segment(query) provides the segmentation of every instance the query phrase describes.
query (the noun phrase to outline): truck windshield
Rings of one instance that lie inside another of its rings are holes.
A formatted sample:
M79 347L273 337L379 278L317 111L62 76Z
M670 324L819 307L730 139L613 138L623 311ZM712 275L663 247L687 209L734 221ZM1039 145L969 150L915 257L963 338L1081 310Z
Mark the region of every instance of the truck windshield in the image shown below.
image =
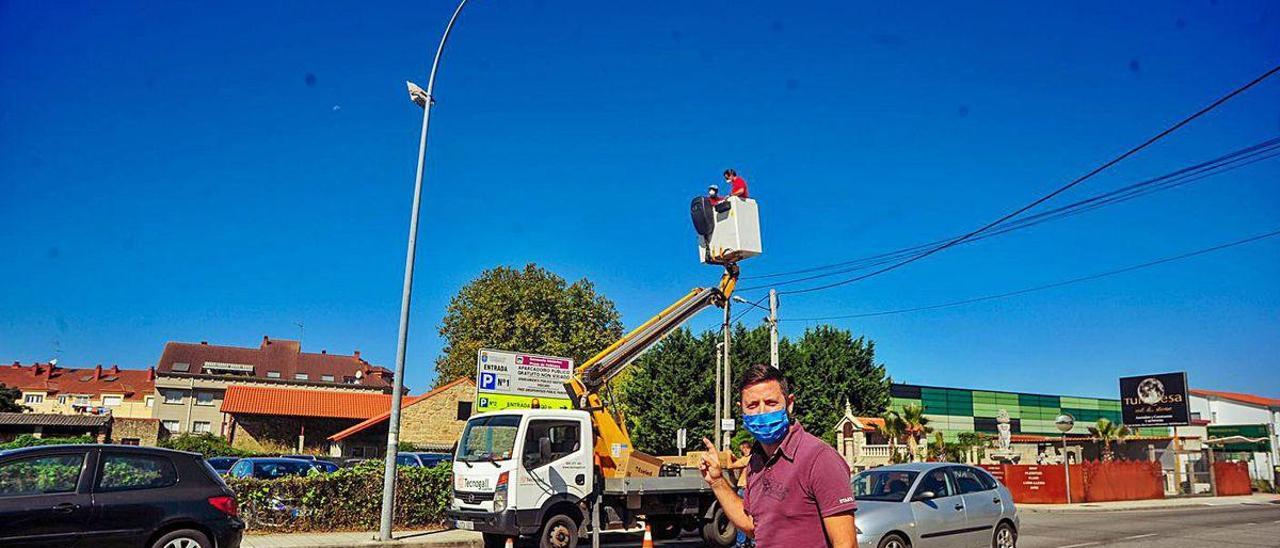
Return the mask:
M468 422L458 446L457 460L466 462L506 460L512 458L517 432L522 418L517 415L497 415L475 418Z
M918 473L913 471L880 471L872 470L859 473L852 480L854 493L857 500L892 502L900 502L904 500Z

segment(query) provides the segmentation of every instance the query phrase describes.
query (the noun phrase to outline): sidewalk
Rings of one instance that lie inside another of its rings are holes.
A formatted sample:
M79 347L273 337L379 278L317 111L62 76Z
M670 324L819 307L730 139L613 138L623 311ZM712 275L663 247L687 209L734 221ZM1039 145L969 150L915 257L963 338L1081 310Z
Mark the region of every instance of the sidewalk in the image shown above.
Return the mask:
M1280 496L1272 494L1254 494L1238 496L1174 498L1150 500L1068 504L1017 504L1019 511L1036 512L1100 512L1122 510L1152 510L1193 507L1245 505L1275 505L1280 508Z
M289 534L247 535L242 542L242 548L329 548L367 546L425 547L436 548L483 548L482 536L478 533L455 530L437 530L435 531L396 531L393 536L397 540L386 544L376 541L377 532L303 533Z

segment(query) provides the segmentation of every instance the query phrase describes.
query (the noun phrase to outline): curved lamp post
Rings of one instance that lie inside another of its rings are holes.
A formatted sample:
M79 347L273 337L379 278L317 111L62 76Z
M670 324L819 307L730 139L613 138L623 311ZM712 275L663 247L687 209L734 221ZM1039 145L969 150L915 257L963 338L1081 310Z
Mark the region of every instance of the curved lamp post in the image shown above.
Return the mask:
M396 360L388 430L379 539L385 542L391 540L395 492L396 459L398 451L401 405L411 296L424 168L424 163L431 110L434 103L433 93L437 72L445 45L452 29L467 1L461 0L452 15L441 37L431 69L426 91L411 82L407 82L410 98L424 108L410 224L402 294Z
M1069 454L1067 451L1067 433L1072 430L1074 423L1074 416L1065 413L1055 418L1055 425L1059 431L1063 433L1063 457L1064 475L1066 486L1066 491L1067 503L1071 504L1071 493L1069 463Z

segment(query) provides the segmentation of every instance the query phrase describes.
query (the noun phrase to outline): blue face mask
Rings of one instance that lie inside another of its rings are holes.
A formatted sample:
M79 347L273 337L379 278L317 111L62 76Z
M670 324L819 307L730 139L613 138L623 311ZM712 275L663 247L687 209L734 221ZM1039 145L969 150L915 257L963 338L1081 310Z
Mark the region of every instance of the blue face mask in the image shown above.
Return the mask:
M785 409L754 415L744 415L743 419L744 427L752 434L754 438L762 444L770 445L779 443L784 439L789 428L789 418Z

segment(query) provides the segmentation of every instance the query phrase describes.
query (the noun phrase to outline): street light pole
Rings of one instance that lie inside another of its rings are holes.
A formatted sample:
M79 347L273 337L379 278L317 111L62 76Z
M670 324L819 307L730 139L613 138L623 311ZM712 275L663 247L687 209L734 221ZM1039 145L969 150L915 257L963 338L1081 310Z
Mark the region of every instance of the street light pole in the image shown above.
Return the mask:
M1063 452L1063 464L1067 503L1072 503L1069 461L1069 454L1067 444L1067 433L1071 431L1074 425L1074 416L1065 413L1055 418L1055 425L1062 434Z
M769 318L770 338L770 358L771 366L776 369L780 368L779 361L778 332L778 321L777 317L778 303L778 297L776 289L769 289L769 308L770 314Z
M380 541L387 542L391 540L394 510L396 470L396 460L398 451L401 407L410 307L424 169L425 155L431 110L434 103L434 84L444 48L451 31L467 1L461 0L452 15L441 37L432 65L426 91L408 82L410 98L424 108L407 248L400 314L395 369L388 430L379 537Z

